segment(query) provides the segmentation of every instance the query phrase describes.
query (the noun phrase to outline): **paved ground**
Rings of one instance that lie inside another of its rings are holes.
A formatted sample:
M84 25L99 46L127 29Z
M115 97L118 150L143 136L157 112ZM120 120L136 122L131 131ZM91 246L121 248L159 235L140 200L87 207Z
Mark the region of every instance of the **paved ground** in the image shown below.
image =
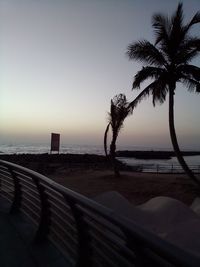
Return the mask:
M34 244L33 239L35 231L34 226L27 221L24 217L17 215L11 215L6 211L8 210L5 201L0 198L0 266L3 267L65 267L70 266L69 264L59 251L49 242L39 245Z

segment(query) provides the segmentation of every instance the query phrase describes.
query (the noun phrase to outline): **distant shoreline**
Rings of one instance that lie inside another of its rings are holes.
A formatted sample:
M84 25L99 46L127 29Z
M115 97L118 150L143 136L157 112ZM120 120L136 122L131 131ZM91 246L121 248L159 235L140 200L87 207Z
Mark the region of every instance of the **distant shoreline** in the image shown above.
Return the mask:
M134 151L124 150L122 151L117 151L117 157L123 157L141 159L170 159L173 157L175 157L175 155L174 151ZM184 156L196 156L200 155L200 151L183 151L182 154Z

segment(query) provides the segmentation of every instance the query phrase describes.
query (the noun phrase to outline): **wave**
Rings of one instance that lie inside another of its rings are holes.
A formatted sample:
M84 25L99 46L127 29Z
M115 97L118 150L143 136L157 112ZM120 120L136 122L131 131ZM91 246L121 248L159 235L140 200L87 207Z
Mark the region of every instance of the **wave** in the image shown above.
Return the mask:
M22 144L18 144L16 145L12 144L6 145L8 144L2 144L4 145L0 145L0 153L3 154L37 154L50 153L50 148L49 144L30 144L26 145ZM60 149L60 153L62 153L67 154L65 153L74 154L83 154L87 153L88 154L92 154L103 155L104 151L102 146L78 145L61 145Z

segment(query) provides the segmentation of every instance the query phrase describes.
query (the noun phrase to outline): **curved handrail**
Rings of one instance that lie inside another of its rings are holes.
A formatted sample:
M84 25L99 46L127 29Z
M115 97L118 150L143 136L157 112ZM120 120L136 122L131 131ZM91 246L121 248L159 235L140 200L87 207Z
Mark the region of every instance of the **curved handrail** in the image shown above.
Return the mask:
M67 188L36 172L12 163L0 160L0 172L1 186L13 180L13 196L7 195L6 190L1 190L1 194L13 203L12 210L26 212L32 220L36 214L33 208L32 200L26 198L26 194L30 195L35 192L34 198L38 198L40 204L39 208L37 225L36 240L41 241L48 236L68 257L73 257L73 263L79 266L95 266L95 260L101 266L106 266L107 261L113 261L113 267L116 260L121 262L124 266L129 266L135 264L135 266L145 266L151 263L154 266L161 266L162 262L169 263L173 266L193 267L200 266L200 257L185 251L149 232L129 219L119 216L115 212L88 198ZM74 251L71 247L70 241L66 241L65 235L71 238L76 245ZM117 257L108 259L111 252ZM70 225L73 229L69 231ZM51 199L53 199L54 206Z

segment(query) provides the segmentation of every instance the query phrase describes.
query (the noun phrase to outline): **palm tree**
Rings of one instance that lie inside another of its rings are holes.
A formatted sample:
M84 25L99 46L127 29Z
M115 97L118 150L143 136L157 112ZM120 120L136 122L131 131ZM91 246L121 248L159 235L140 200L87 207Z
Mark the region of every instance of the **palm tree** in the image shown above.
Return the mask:
M107 137L110 126L112 130L112 138L110 146L110 157L113 167L116 178L120 176L119 170L117 166L115 158L116 156L116 143L118 135L120 131L123 126L123 123L125 119L132 111L132 109L129 104L124 94L120 94L116 96L111 100L111 104L110 109L108 121L109 121L105 131L104 138L104 148L106 156L108 156L107 147Z
M169 18L161 14L155 14L152 18L152 25L154 29L155 37L155 45L146 40L135 42L129 45L127 49L127 54L130 60L136 60L145 63L142 69L135 75L133 83L133 89L140 88L141 83L150 78L153 80L138 96L130 105L133 109L141 100L147 96L152 95L153 101L153 106L157 103L163 103L166 99L167 94L169 94L169 122L170 136L175 153L180 164L189 177L200 186L200 182L189 168L184 159L180 151L176 135L174 123L174 98L177 82L181 82L192 92L200 93L200 68L189 63L198 55L200 48L200 38L191 36L190 31L194 25L200 22L200 12L197 12L191 20L186 24L182 23L184 18L183 13L182 4L179 2L177 9L173 15Z

